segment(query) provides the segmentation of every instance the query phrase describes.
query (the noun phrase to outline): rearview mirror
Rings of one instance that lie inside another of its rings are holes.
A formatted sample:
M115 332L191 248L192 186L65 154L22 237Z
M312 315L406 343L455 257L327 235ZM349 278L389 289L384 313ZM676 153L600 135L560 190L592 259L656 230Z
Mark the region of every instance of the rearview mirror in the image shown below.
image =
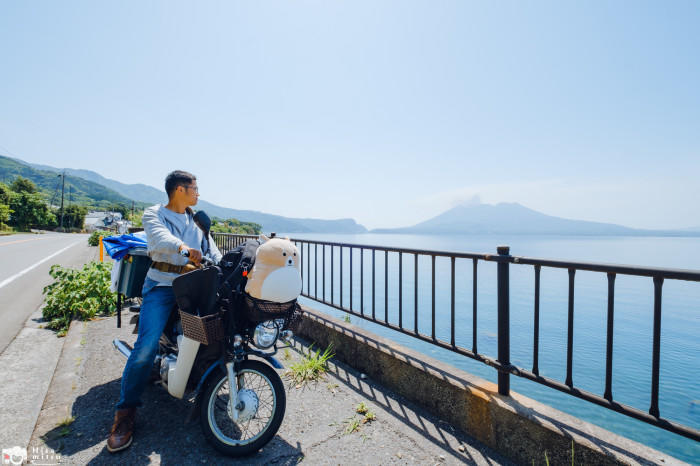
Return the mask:
M211 224L211 220L209 216L203 211L199 211L195 213L193 219L205 233L205 236L208 237L210 232Z

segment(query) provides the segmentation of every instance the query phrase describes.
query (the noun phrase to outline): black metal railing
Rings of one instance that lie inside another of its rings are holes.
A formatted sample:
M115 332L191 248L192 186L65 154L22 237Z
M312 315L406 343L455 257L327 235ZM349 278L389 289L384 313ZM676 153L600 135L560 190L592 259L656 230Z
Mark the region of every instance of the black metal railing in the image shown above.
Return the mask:
M489 365L498 371L498 392L503 395L509 395L511 374L519 376L700 442L700 431L661 417L659 410L659 380L662 303L662 289L665 280L679 280L700 282L700 271L682 270L550 260L512 256L508 246L497 247L497 254L462 253L292 239L300 250L302 279L302 295L350 314ZM652 278L654 293L654 306L650 408L646 412L615 401L612 394L615 281L617 274ZM589 271L607 274L607 316L605 390L602 396L577 388L573 382L574 286L576 271ZM540 275L543 267L568 270L568 293L566 375L564 383L541 375L539 368L540 313ZM509 272L511 264L521 266L532 266L534 270L534 309L533 366L530 371L510 363L510 281ZM478 266L480 261L497 263L497 359L480 353L477 349L477 288ZM470 349L455 343L455 262L459 261L472 261L472 340ZM436 337L436 258L447 258L450 262L450 341ZM419 332L419 257L430 258L431 302L431 335ZM404 326L403 273L405 255L413 259L413 327ZM398 323L390 322L388 301L389 279L388 254L398 255ZM377 316L376 295L376 254L383 255L384 273L384 317ZM253 236L243 235L214 234L214 239L223 253ZM365 251L371 253L371 312L365 312ZM355 254L358 250L360 260L359 311L355 308L353 280L356 273ZM335 299L335 250L339 251L339 300ZM344 251L348 251L349 267L349 280L344 281ZM326 248L330 249L330 275L326 271ZM326 275L330 280L330 301L326 295ZM343 291L349 281L349 299L343 299ZM321 281L321 292L319 296L319 277Z
M242 235L236 234L216 233L212 233L213 239L220 251L220 252L224 253L233 249L244 242L250 239L258 239L258 235Z

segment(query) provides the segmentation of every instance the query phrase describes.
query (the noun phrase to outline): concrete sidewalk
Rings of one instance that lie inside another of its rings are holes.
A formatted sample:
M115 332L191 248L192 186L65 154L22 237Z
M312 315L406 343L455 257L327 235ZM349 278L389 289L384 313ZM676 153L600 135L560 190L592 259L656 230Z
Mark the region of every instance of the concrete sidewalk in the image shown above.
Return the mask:
M71 250L23 275L2 290L3 316L3 342L8 342L6 347L0 344L3 349L0 355L0 373L2 377L0 404L0 448L26 447L29 442L65 341L63 338L57 338L54 331L43 328L42 312L43 302L42 288L53 281L47 272L54 262L67 267L80 268L84 264L97 258L97 248L90 248L85 241L85 245L76 245ZM18 329L14 328L15 322L22 322Z
M340 363L330 363L330 372L323 380L300 387L283 377L287 391L287 408L285 418L279 432L263 450L254 455L235 461L219 454L204 440L198 421L185 425L189 402L173 399L159 386L148 387L144 395L145 407L140 409L137 417L135 441L131 448L115 455L108 453L105 446L119 392L120 378L126 360L112 349L111 340L118 337L132 343L135 339L128 324L116 329L116 317L88 322L74 322L68 335L53 379L30 443L29 460L36 464L195 464L295 464L302 462L313 464L510 464L507 460L370 380L363 380L360 374ZM355 408L362 401L377 415L374 422L360 425L358 431L346 433L353 418L358 419ZM294 347L278 353L279 360L287 367L307 351L305 342L297 341ZM130 320L127 310L124 321Z

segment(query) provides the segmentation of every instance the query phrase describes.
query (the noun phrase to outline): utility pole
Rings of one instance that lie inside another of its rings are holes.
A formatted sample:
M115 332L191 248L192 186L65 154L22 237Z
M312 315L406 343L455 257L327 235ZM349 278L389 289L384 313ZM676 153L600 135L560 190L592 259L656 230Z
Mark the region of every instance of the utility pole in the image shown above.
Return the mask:
M131 220L133 223L134 219L134 206L135 204L133 200L132 200L131 216Z
M69 201L68 205L69 211L69 228L72 228L73 224L73 212L70 208L72 203L72 193L73 189L72 184L69 188Z
M55 204L54 203L55 199L56 201L58 187L59 181L57 181L55 187L54 191L50 204L51 208L53 208ZM61 177L61 174L58 174L57 177Z
M64 170L62 177L62 186L61 205L61 209L60 207L61 213L61 228L63 228L64 222L64 199L65 179L65 172Z

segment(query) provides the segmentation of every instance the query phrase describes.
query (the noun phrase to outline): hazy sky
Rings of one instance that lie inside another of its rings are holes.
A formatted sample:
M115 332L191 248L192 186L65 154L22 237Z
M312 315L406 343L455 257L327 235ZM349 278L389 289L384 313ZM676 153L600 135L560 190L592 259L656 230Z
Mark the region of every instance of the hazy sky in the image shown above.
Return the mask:
M164 176L172 169L186 169L197 174L202 198L221 205L291 216L327 218L352 217L369 228L411 225L477 195L485 202L517 202L551 215L651 228L700 226L700 2L591 1L587 2L318 1L212 2L8 2L0 2L0 153L35 163L92 170L125 183L143 183L162 188Z

